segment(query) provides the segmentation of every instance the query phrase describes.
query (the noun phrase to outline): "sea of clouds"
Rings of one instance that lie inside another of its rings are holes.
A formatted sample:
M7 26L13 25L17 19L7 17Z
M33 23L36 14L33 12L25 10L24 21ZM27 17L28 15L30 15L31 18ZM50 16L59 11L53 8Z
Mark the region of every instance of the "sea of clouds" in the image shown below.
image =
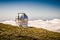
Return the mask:
M50 31L59 32L60 32L60 19L55 19L51 20L44 20L46 21L42 20L38 20L28 21L28 26L32 26L33 27L46 29ZM18 25L15 21L9 20L11 21L5 21L0 23L9 24L14 26L18 26Z

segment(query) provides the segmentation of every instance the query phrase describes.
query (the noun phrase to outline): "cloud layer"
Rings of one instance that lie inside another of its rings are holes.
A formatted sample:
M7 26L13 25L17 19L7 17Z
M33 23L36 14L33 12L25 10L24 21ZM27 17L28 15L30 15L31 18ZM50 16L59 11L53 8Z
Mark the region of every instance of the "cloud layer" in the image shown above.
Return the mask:
M52 19L54 20L49 20L43 21L45 20L40 20L28 21L28 26L30 26L38 28L42 28L52 31L56 32L60 32L60 19ZM15 26L18 26L18 24L14 21L10 20L12 21L5 21L1 23L13 25Z

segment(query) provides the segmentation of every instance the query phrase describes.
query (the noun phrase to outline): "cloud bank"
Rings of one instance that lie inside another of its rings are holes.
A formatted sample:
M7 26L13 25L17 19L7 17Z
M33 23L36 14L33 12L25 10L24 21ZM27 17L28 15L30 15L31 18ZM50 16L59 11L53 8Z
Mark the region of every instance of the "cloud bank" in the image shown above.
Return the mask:
M55 19L51 20L45 20L47 21L42 20L38 20L28 21L28 26L32 26L33 27L46 29L52 31L56 32L60 32L60 19ZM18 25L15 21L9 20L11 21L5 21L1 23L13 25L15 26L19 26Z

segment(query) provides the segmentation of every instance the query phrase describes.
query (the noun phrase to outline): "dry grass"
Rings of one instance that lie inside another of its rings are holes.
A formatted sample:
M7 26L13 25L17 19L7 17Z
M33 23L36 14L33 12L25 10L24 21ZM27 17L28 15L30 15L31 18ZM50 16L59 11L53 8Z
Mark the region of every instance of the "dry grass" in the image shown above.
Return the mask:
M5 24L0 23L0 40L60 40L60 33L50 31L40 28L27 28L14 26Z

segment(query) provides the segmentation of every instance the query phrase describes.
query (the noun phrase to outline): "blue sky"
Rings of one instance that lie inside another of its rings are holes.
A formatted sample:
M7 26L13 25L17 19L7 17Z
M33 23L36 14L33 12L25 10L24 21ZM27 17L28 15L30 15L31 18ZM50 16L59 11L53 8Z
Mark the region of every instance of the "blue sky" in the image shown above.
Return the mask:
M0 0L0 20L6 20L11 19L15 19L15 18L17 15L17 13L22 12L26 13L28 15L29 19L46 19L44 20L49 19L51 19L60 18L60 1L58 0Z

